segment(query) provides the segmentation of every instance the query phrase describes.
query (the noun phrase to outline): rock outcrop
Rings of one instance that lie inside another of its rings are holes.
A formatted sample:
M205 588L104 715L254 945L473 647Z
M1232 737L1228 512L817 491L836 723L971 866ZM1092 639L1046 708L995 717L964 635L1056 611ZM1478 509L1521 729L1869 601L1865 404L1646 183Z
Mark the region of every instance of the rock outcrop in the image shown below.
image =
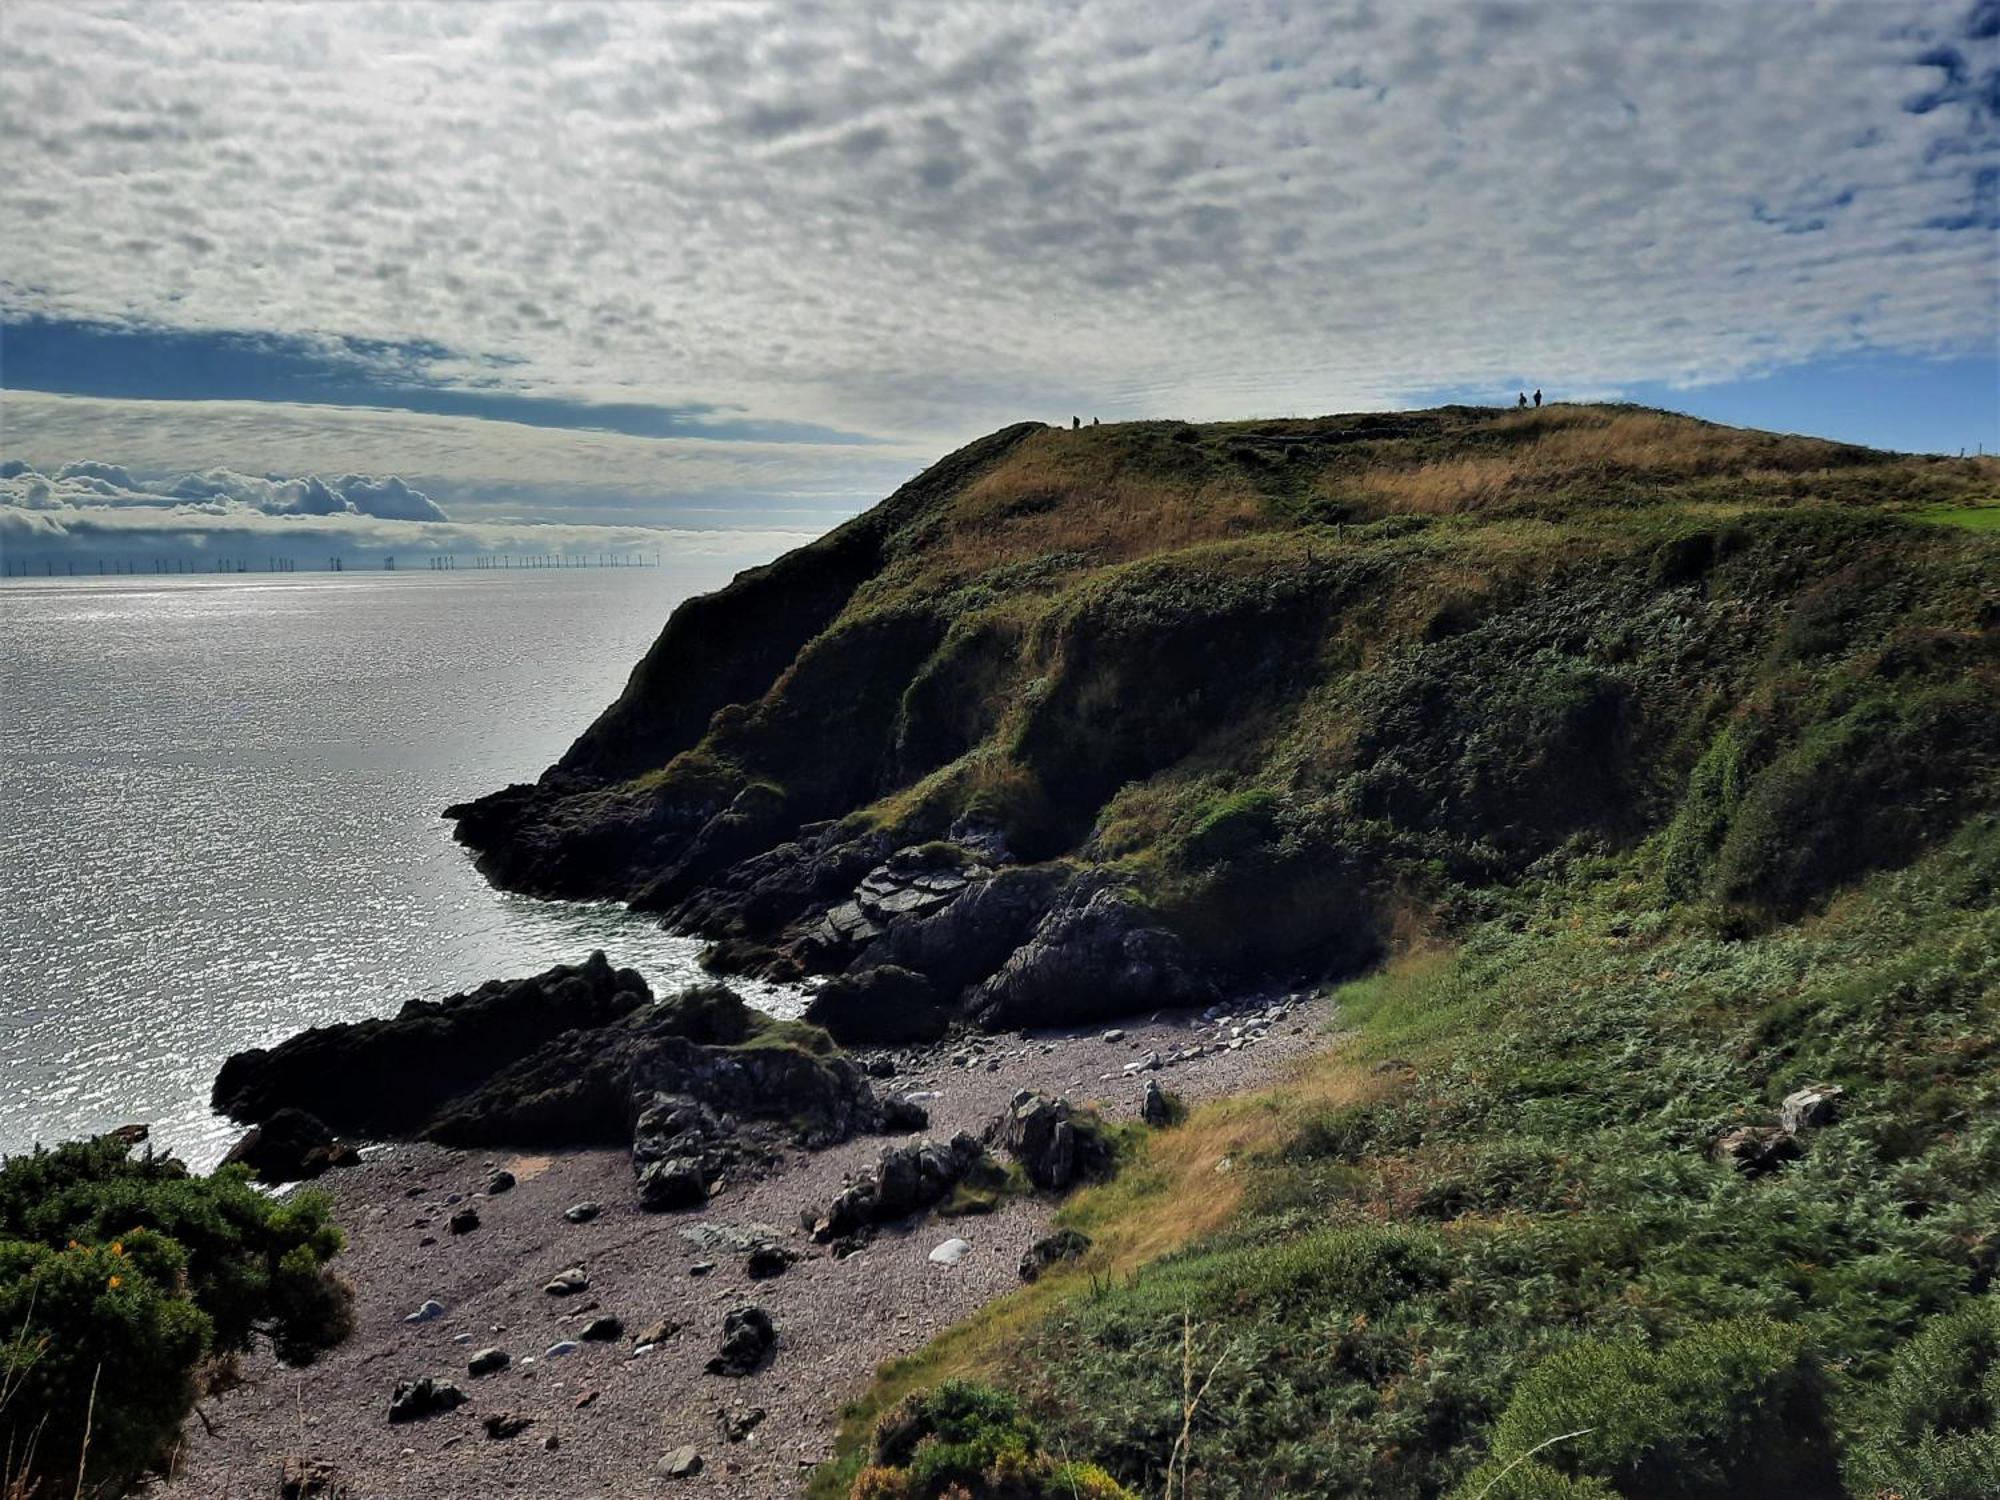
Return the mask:
M258 1182L279 1184L312 1179L333 1168L357 1164L361 1157L354 1145L337 1139L322 1119L302 1109L287 1107L275 1110L269 1118L251 1128L224 1154L223 1165L240 1164L250 1167Z
M1025 1090L1015 1096L1008 1110L988 1128L987 1139L1006 1148L1035 1186L1060 1193L1076 1184L1108 1176L1115 1166L1114 1150L1097 1115L1074 1108L1067 1100Z
M878 1100L862 1071L815 1028L765 1017L721 985L702 985L655 1003L642 977L594 955L589 962L526 980L494 983L442 1002L411 1002L393 1019L316 1028L275 1047L235 1055L225 1064L214 1089L217 1107L270 1128L307 1119L296 1106L302 1102L331 1113L342 1129L356 1134L426 1138L457 1145L540 1147L631 1143L643 1205L659 1209L697 1206L725 1171L758 1168L778 1139L816 1149L864 1131L908 1126L907 1108Z
M989 1030L1041 1025L1084 1024L1140 1010L1207 1005L1216 997L1213 984L1196 971L1179 939L1167 932L1122 890L1081 881L1070 887L1039 923L1032 937L1008 958L998 972L975 988L967 1003L972 1020Z

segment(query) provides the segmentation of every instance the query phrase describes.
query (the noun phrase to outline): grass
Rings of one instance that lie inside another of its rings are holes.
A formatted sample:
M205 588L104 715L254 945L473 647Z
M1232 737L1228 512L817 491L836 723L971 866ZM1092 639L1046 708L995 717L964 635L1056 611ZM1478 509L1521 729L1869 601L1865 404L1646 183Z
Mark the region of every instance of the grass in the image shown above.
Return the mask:
M1978 1402L1979 1361L1963 1361L1972 1394L1910 1384L1981 1303L2000 1206L2000 824L1988 816L1906 870L1874 877L1814 919L1743 939L1718 935L1713 905L1665 900L1659 844L1525 889L1453 945L1413 952L1336 996L1351 1032L1272 1090L1198 1108L1115 1181L1078 1197L1064 1215L1097 1241L1089 1260L1012 1296L896 1367L844 1427L843 1452L882 1405L949 1373L1009 1384L1056 1440L1142 1493L1161 1493L1184 1424L1194 1494L1471 1496L1528 1447L1596 1421L1595 1438L1558 1444L1513 1471L1496 1494L1656 1495L1645 1475L1668 1464L1688 1494L1813 1493L1844 1463L1854 1496L1874 1496L1866 1475L1981 1471L1994 1449L1955 1443L1951 1402ZM1709 1159L1707 1145L1730 1125L1772 1119L1785 1092L1820 1081L1846 1086L1850 1109L1779 1178L1756 1183ZM1192 1422L1184 1416L1183 1347L1191 1338L1213 1379ZM1679 1377L1674 1359L1696 1372L1725 1367L1793 1394L1735 1400L1722 1374ZM1620 1405L1609 1396L1650 1382L1690 1394ZM1981 1492L1914 1485L1909 1499Z
M1927 523L1951 526L1978 532L2000 531L2000 505L1990 504L1970 507L1933 507L1914 512L1914 518Z

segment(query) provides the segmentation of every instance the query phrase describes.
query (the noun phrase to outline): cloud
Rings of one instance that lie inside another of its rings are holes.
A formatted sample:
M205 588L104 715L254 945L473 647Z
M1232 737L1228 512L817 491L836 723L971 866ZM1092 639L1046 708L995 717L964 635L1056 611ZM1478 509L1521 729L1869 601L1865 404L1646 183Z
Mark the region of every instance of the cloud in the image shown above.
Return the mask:
M59 474L78 452L115 452L132 471L158 476L176 472L389 473L462 520L539 520L694 527L731 526L822 530L881 498L936 454L920 448L646 439L608 432L557 430L507 422L373 409L240 401L132 401L0 391L0 420L9 462ZM363 496L366 506L415 504L398 496Z
M362 516L386 520L442 522L449 518L440 506L399 477L349 473L328 479L318 476L247 475L224 468L169 477L151 483L135 477L126 467L93 460L73 460L45 476L19 460L10 462L0 482L0 505L39 510L72 508L206 511L218 515L252 513L263 516Z
M450 521L435 503L397 476L249 476L224 469L146 480L118 465L78 459L47 475L12 460L0 472L0 551L9 572L62 571L76 564L131 563L144 571L156 566L211 565L217 560L286 558L323 566L334 556L514 554L596 557L633 553L761 559L807 539L812 533L769 528L696 531L641 527Z
M1991 3L1682 3L1222 5L1203 0L997 5L955 0L812 8L776 4L283 6L13 0L0 53L0 125L11 169L1 187L0 312L120 326L365 341L417 351L409 375L524 399L721 413L878 435L922 453L1009 419L1375 408L1436 387L1607 388L1637 380L1718 380L1855 350L1964 354L1991 344L2000 289L1990 236L2000 141Z

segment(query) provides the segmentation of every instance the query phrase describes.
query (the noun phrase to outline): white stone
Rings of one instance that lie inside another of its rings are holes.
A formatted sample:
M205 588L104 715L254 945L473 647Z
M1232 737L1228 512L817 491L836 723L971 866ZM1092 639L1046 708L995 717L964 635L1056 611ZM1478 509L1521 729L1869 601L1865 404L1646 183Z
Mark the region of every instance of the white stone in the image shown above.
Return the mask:
M930 1252L928 1257L931 1262L946 1265L955 1265L971 1253L973 1247L962 1239L954 1238L945 1241L937 1246Z

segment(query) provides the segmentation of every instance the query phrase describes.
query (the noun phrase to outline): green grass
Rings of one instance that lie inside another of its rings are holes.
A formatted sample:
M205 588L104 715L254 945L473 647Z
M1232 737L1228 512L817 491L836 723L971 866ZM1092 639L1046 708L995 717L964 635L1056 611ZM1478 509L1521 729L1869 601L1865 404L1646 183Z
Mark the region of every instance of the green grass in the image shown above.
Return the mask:
M1276 1092L1197 1110L1117 1181L1078 1199L1069 1215L1106 1245L1146 1236L1201 1176L1230 1183L1226 1213L1182 1240L1070 1272L1035 1300L989 1314L973 1358L956 1334L954 1369L1008 1383L1066 1452L1090 1457L1140 1493L1157 1493L1179 1420L1181 1320L1192 1317L1199 1360L1217 1371L1193 1450L1198 1492L1209 1496L1470 1496L1527 1447L1594 1416L1597 1437L1539 1453L1493 1493L1625 1496L1842 1492L1872 1498L1871 1475L1903 1475L1907 1500L1974 1492L1907 1482L1909 1474L1989 1473L1996 1442L1981 1355L1919 1390L1911 1350L1950 1342L2000 1256L2000 900L2000 820L1981 816L1908 870L1877 876L1812 922L1731 938L1715 906L1663 900L1659 845L1523 887L1451 949L1413 955L1336 996L1354 1036ZM1733 1124L1771 1120L1784 1094L1808 1083L1842 1083L1849 1109L1775 1178L1752 1182L1710 1159L1708 1144ZM1221 1129L1238 1130L1226 1179L1212 1175ZM922 1385L928 1354L899 1367L898 1390ZM1767 1395L1727 1396L1738 1377Z
M1914 518L1923 522L1956 527L1968 530L1982 532L2000 531L2000 503L1969 507L1933 507L1916 512Z

